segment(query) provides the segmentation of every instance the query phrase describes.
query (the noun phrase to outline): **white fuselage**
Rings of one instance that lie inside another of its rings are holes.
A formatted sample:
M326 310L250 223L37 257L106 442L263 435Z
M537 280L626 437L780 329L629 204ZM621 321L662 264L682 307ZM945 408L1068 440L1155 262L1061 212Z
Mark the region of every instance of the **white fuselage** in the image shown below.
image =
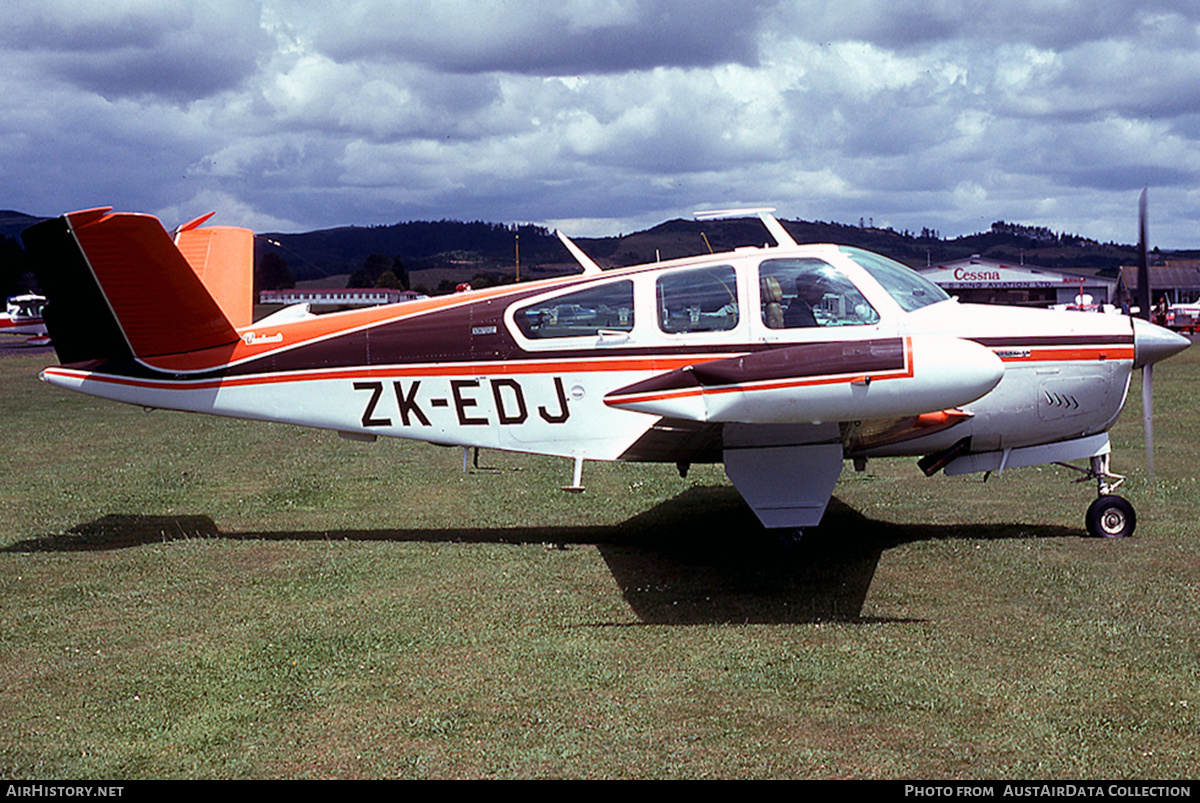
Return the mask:
M244 329L237 349L221 358L242 372L199 359L182 369L168 360L148 361L145 377L68 366L46 369L48 382L138 405L292 423L354 434L413 438L439 443L611 460L618 459L661 418L707 424L779 425L893 419L955 407L969 412L969 420L933 434L862 450L867 455L925 454L970 435L973 450L992 450L1070 439L1107 430L1123 404L1133 364L1132 326L1124 316L965 305L947 299L906 311L880 282L835 246L800 246L795 248L745 249L729 254L608 272L598 277L518 286L503 292L461 294L433 305L412 302L383 311L343 313ZM794 347L868 348L892 340L905 342L907 367L880 370L833 367L735 380L720 386L674 389L657 397L613 398L614 392L676 370ZM815 326L773 327L769 319L764 262L819 261L844 275L849 285L824 294L824 306L842 309ZM335 360L333 342L355 336L362 360ZM403 359L398 343L448 341L417 350L420 358ZM607 304L605 325L591 323L602 304ZM613 297L628 300L627 309L608 302Z

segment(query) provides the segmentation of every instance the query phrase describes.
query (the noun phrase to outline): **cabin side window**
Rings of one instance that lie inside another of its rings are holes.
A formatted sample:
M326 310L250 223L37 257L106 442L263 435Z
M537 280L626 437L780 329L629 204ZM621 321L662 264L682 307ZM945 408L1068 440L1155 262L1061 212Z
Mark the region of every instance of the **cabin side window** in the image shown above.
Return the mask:
M879 322L879 316L850 280L835 268L823 260L807 258L767 259L759 265L761 312L763 322L769 329L787 329L822 326L869 325Z
M699 332L730 331L739 323L739 309L737 294L736 272L732 266L722 265L688 270L666 274L657 278L656 287L659 327L663 332L673 334Z
M598 336L602 331L631 332L634 326L633 283L627 280L602 285L539 301L517 311L513 319L524 336L533 339Z

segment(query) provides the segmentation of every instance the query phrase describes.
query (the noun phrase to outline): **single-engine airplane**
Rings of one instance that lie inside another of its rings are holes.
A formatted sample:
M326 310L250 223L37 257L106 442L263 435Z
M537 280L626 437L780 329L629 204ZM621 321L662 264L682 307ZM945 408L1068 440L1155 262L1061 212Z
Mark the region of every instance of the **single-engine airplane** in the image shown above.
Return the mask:
M1183 336L1127 316L960 304L911 269L879 255L850 246L797 244L769 210L723 210L703 217L759 215L776 244L604 271L565 235L559 236L584 269L577 275L318 316L292 308L254 322L250 314L251 231L190 223L169 234L155 217L93 208L31 226L23 235L49 303L45 317L62 365L46 368L41 378L56 386L137 405L318 427L369 442L381 434L442 444L554 455L575 460L571 489L580 490L584 460L672 462L683 472L693 463L718 462L765 527L797 530L818 525L847 458L860 470L873 457L916 455L925 474L987 472L1053 462L1084 461L1099 494L1085 517L1091 534L1117 537L1134 532L1134 508L1112 492L1122 479L1110 471L1108 429L1122 410L1133 370L1171 356L1190 344Z
M47 298L34 294L25 294L8 298L5 312L0 314L0 334L24 335L28 337L28 343L37 345L48 344L47 330L41 314Z

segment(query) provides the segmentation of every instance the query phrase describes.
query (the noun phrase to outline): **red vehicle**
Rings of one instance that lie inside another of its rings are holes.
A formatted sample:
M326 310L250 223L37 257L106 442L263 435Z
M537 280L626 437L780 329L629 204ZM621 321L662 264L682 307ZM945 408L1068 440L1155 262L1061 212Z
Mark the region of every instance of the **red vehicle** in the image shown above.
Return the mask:
M1171 305L1166 318L1166 327L1178 331L1183 331L1194 334L1200 326L1200 303L1191 303L1189 304L1179 304Z

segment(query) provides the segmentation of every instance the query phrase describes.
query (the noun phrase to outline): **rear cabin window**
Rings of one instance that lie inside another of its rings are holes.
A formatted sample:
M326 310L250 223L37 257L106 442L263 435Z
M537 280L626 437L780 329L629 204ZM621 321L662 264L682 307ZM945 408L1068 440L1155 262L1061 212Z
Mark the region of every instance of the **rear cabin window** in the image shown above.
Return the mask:
M675 334L680 333L725 331L734 329L739 321L739 308L737 298L736 274L734 268L726 265L687 270L663 275L657 279L656 286L659 326L663 332Z
M823 326L868 325L878 323L879 316L850 280L830 264L818 259L790 258L763 261L759 267L761 310L763 323L770 329L788 329Z
M605 331L631 332L634 324L633 285L632 281L621 281L586 289L540 301L516 311L514 319L522 334L531 339L543 339L573 337L594 337Z

